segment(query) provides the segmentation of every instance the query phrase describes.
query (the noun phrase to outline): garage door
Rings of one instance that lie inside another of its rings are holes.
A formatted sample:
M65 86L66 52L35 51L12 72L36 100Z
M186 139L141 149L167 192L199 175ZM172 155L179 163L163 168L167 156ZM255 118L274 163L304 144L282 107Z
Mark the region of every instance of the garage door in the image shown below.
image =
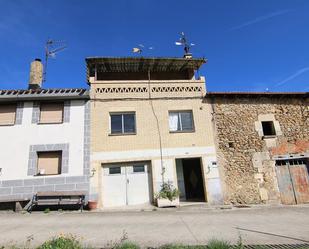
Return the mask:
M151 185L150 182L151 180L149 163L130 163L126 164L116 164L103 166L102 186L103 206L106 207L112 207L150 203L151 190L150 192Z
M309 179L307 161L304 159L292 159L290 160L280 160L276 161L276 169L281 199L282 204L294 204L309 203Z

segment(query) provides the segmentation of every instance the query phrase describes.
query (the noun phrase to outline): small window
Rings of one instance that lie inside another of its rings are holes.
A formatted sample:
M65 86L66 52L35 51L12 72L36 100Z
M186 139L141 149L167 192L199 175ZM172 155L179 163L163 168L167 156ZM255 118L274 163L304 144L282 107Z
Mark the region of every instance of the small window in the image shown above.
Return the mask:
M51 152L38 152L38 167L37 174L40 175L54 175L61 174L61 166L62 152L60 151L55 151Z
M134 173L145 172L145 166L143 165L134 165L133 167L133 171Z
M64 104L62 103L42 103L40 106L40 123L43 124L62 123L63 121L63 116Z
M273 121L262 121L262 125L263 133L264 136L275 136L276 134L276 133Z
M193 131L194 129L193 120L193 116L192 111L182 111L178 112L169 112L169 127L171 132L184 131Z
M15 104L12 104L8 105L0 105L0 125L13 125L15 124L16 110L16 106Z
M109 168L109 172L110 176L112 174L121 174L121 167L111 167Z
M135 113L121 113L117 114L110 114L111 122L111 134L133 134L136 132L135 117Z

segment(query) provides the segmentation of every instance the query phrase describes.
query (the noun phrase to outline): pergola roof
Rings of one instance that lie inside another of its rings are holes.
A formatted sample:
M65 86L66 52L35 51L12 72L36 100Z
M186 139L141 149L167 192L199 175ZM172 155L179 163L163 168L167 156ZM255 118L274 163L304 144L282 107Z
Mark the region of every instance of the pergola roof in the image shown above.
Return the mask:
M203 58L160 58L130 57L87 57L86 60L87 68L87 72L88 76L93 74L96 68L98 72L117 72L121 73L130 72L145 72L149 70L155 72L181 71L190 69L195 70L199 69L202 64L206 63L207 60Z

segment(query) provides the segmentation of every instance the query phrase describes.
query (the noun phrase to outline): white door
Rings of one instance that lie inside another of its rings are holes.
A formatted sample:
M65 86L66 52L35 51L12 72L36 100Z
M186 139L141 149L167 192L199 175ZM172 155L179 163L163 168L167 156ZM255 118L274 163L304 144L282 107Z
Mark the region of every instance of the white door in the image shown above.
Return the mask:
M107 166L103 167L103 185L102 183L103 191L102 190L103 197L103 207L113 207L129 205L135 205L149 203L150 201L149 165L145 163L129 163L131 164L122 165L124 164Z

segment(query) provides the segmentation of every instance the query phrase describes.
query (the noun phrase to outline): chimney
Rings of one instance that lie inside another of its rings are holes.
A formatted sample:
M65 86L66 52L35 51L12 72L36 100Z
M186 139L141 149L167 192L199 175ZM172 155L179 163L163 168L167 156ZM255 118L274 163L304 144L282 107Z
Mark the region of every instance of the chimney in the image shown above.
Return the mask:
M41 59L35 59L32 63L31 61L30 72L29 84L28 89L39 89L42 87L43 75L43 65L41 61Z

